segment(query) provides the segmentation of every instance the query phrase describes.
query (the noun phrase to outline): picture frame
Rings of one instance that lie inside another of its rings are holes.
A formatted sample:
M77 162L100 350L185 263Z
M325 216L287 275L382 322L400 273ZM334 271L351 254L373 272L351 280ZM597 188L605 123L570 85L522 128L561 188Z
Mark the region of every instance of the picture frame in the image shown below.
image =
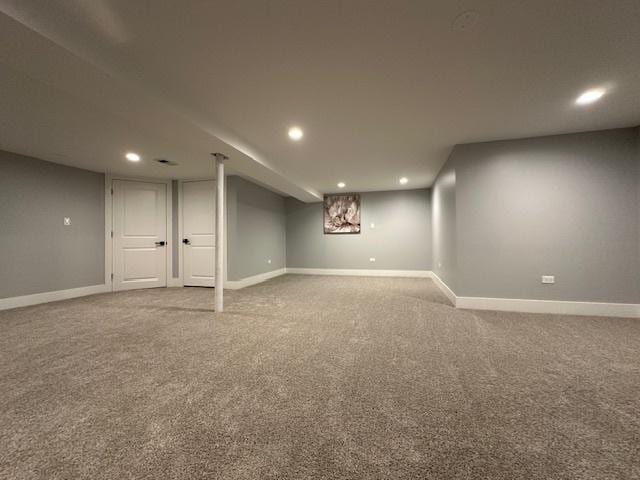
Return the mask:
M361 201L360 194L352 193L350 194L325 194L323 200L323 224L324 234L361 234Z

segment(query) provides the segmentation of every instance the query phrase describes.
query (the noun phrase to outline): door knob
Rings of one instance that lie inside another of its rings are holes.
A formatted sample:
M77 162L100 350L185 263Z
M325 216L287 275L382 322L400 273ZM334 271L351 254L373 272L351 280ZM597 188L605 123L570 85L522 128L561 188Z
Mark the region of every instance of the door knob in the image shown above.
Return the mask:
M165 246L166 242L164 241L158 241L160 242L155 242L155 245L158 246Z
M184 238L182 242L184 243L182 244L189 245L190 245L191 242L190 241L188 238Z

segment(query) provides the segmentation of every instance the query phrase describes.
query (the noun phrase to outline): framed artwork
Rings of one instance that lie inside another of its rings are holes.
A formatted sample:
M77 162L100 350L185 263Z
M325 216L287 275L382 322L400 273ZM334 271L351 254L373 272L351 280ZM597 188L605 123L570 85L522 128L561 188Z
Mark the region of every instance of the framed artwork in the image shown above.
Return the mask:
M323 213L324 234L359 234L361 230L361 225L360 194L334 194L332 195L324 195Z

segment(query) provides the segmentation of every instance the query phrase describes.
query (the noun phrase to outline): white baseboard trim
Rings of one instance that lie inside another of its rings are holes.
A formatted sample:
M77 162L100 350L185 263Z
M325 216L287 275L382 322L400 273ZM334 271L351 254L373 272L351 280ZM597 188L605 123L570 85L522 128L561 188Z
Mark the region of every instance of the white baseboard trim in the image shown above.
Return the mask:
M435 272L432 272L432 277L431 277L436 285L448 298L452 303L454 307L457 306L457 298L455 294L448 286L445 282L441 280Z
M287 269L284 268L279 269L245 278L241 280L234 281L228 280L225 281L225 289L229 289L233 290L240 289L263 282L276 277L283 275L287 273Z
M169 278L167 281L167 287L184 287L183 282L181 278Z
M483 310L506 311L529 313L538 313L595 316L640 318L640 304L630 304L587 302L519 299L470 297L456 297L456 304L457 308Z
M227 281L224 287L228 289L241 289L286 274L361 276L432 278L436 284L457 308L466 309L504 311L528 313L563 314L572 315L640 318L640 304L630 304L566 301L473 297L459 297L434 273L430 271L372 270L344 269L327 269L284 268L234 281ZM5 310L97 294L111 291L110 285L97 285L0 299L0 310ZM182 286L181 282L171 282L177 284L171 286Z
M457 296L434 272L432 276L435 283L451 301L456 308L475 310L505 311L527 313L563 314L570 315L640 318L640 304L629 304L547 300L518 299L500 298L468 297Z
M286 268L288 274L317 275L348 276L390 277L426 278L431 278L433 272L425 270L386 270L364 269L333 269L311 268Z
M35 294L0 299L0 310L5 310L15 308L28 306L57 301L74 298L111 291L109 285L101 284L103 285L96 285L56 291L39 293Z

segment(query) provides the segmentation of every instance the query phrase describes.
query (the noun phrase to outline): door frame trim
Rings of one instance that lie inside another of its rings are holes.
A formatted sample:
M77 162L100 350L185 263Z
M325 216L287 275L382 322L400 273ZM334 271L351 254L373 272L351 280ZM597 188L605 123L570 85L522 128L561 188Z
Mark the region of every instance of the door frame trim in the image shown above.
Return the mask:
M113 228L113 211L112 207L113 199L111 192L113 181L116 180L162 184L166 186L166 240L167 244L165 249L166 287L171 286L172 274L172 256L173 228L172 219L173 215L172 208L172 196L171 179L164 179L124 176L107 173L105 175L105 247L105 284L107 287L107 291L113 291L113 283L112 279L113 267L113 238L110 236Z
M179 281L179 285L173 285L184 287L184 258L183 260L184 252L182 240L184 233L183 222L184 218L183 207L184 209L183 185L188 182L207 181L215 181L217 177L213 176L212 177L198 178L187 178L178 180L178 215L179 219L178 224L179 233L178 240L179 262L179 277L172 280Z

